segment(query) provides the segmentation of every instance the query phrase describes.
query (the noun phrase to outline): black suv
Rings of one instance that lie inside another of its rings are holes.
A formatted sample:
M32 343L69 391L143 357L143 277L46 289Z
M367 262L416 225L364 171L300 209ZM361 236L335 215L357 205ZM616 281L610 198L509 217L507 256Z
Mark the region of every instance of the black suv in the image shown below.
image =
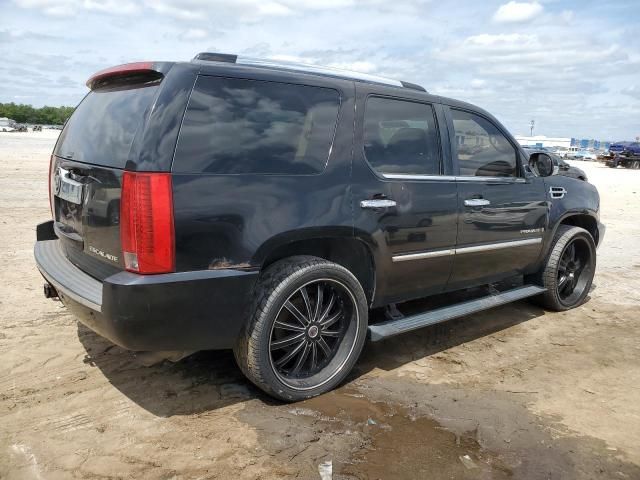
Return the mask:
M544 153L527 154L493 116L470 104L431 95L418 85L363 74L205 53L190 62L126 64L99 72L87 81L90 90L62 131L51 158L49 187L53 220L38 225L34 259L45 280L45 296L58 298L87 326L123 348L147 351L186 351L233 348L239 366L253 383L279 399L296 400L326 392L340 383L354 365L368 336L373 341L529 296L556 311L581 305L589 291L596 266L596 249L605 230L599 222L599 196L593 184L554 174L553 161ZM491 284L516 276L520 284L404 317L394 305L414 299ZM378 322L369 321L371 308L388 309Z

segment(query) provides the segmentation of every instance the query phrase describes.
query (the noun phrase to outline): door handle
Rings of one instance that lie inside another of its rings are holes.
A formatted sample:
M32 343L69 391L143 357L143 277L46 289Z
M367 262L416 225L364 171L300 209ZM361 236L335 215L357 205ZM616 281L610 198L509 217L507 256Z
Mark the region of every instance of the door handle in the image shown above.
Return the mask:
M393 200L387 199L373 199L369 200L362 200L360 203L361 208L366 209L375 209L395 207L397 203Z
M474 198L470 199L466 199L464 202L464 205L470 207L478 207L490 205L491 202L488 200L480 198Z

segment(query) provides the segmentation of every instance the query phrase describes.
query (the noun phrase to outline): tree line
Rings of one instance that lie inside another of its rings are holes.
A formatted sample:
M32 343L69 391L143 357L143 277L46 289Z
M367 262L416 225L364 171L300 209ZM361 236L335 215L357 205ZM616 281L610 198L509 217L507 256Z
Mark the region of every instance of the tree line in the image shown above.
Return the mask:
M47 106L36 108L30 105L21 104L17 104L13 103L0 103L0 117L6 117L20 123L42 124L49 125L62 125L70 117L74 110L74 107L60 106L62 107L53 107Z

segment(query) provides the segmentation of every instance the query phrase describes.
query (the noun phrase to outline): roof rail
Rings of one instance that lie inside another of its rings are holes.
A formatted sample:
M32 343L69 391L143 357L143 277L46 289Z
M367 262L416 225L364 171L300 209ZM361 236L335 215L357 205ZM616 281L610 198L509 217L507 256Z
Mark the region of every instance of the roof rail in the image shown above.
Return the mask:
M401 87L426 92L424 88L415 84L370 74L341 69L294 62L264 59L212 52L201 52L194 57L193 61L212 61L270 68L316 74L372 83Z

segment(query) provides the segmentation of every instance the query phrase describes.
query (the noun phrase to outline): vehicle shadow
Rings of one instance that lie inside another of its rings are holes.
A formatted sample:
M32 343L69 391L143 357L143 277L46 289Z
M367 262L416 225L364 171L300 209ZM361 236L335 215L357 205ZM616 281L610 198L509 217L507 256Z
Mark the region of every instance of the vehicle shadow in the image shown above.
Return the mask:
M78 322L78 337L86 352L84 362L99 369L110 383L123 394L138 405L156 416L167 417L178 415L190 415L211 411L258 397L267 404L276 403L247 381L236 364L231 351L205 351L197 352L177 362L163 361L151 366L144 366L137 353L116 346Z
M153 414L162 417L197 414L258 398L267 405L279 405L245 379L236 364L231 351L208 351L198 352L176 363L165 361L150 367L143 366L135 353L119 348L79 323L78 336L86 351L84 362L99 369L113 386L138 405ZM460 344L491 335L545 314L544 310L529 303L521 301L398 336L382 342L366 343L362 357L346 381L353 381L374 369L392 370L412 361L431 356ZM403 305L403 309L424 309L423 301ZM372 321L384 319L382 311L372 311Z

